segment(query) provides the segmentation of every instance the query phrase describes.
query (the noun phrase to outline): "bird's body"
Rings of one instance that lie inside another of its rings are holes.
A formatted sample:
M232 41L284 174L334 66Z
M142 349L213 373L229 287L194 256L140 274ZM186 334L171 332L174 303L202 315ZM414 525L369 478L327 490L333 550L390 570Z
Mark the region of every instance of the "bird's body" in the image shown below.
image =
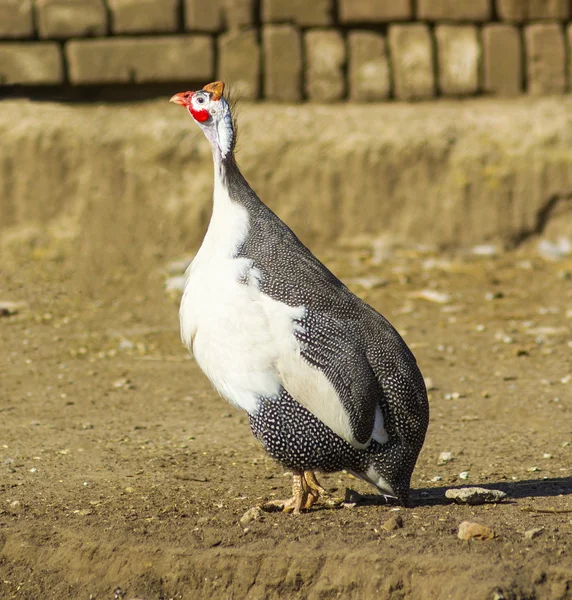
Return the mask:
M411 473L424 440L428 419L428 405L424 383L415 360L403 340L387 320L348 290L298 239L276 215L262 203L241 175L232 152L234 143L228 106L222 97L222 84L216 83L190 95L188 109L212 143L215 166L214 205L210 224L202 245L190 267L180 309L181 337L217 391L227 400L248 413L252 430L270 455L302 477L298 484L311 496L318 483L308 471L330 472L345 469L375 485L382 493L407 503ZM203 124L202 103L211 106L212 129ZM299 498L295 510L313 504L312 496L308 502ZM173 100L185 106L180 94Z

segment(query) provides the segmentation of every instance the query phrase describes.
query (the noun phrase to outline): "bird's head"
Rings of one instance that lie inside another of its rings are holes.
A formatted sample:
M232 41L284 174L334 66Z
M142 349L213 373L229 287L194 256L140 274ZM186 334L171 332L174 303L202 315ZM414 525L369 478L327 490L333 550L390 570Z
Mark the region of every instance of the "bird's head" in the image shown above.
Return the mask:
M177 104L186 108L193 118L203 131L213 147L213 150L218 150L223 158L232 153L234 145L234 134L232 118L229 105L223 95L225 85L221 80L204 86L201 90L181 92L172 96L170 102Z

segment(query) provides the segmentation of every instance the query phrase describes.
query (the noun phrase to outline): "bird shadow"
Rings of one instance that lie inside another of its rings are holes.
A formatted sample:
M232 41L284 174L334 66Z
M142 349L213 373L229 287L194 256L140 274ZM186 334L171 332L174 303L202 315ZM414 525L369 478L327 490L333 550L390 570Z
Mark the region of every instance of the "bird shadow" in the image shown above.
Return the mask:
M507 494L506 502L513 500L529 498L554 497L561 495L572 494L572 477L537 480L503 481L478 485L478 487L490 490L500 490ZM421 488L412 490L410 499L409 508L436 506L442 506L451 504L452 500L445 497L445 492L449 489L458 489L474 486L465 485L461 486ZM362 495L347 488L344 503L362 506L388 506L394 504L390 498L378 495Z
M502 481L477 485L484 489L504 491L507 495L507 501L529 498L553 497L561 495L572 494L572 477L511 481ZM410 507L436 506L450 504L451 500L445 497L446 489L456 489L473 486L462 485L464 486L439 487L423 488L412 490Z

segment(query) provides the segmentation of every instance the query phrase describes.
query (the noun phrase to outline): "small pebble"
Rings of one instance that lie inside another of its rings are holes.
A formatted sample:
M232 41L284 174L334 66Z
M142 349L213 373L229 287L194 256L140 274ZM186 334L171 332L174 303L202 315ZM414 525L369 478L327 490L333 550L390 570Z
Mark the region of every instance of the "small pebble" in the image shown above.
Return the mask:
M456 503L461 504L478 505L486 503L496 503L501 501L508 496L505 492L498 490L493 490L477 487L465 487L467 488L448 489L445 493L446 498L454 500Z
M489 292L485 294L485 299L489 301L495 300L496 299L500 299L504 298L504 293L500 291L495 291L497 292Z
M117 380L112 384L114 388L121 389L135 389L135 385L128 379L127 378L123 378L118 380Z
M240 523L242 527L245 527L252 522L260 520L263 517L264 513L261 507L255 506L246 511L240 519Z
M508 335L503 332L497 332L495 335L495 340L499 341L506 344L510 344L514 343L514 339L512 336Z
M472 248L472 253L477 256L494 256L498 255L499 251L497 246L486 244L481 245L477 245Z
M118 345L118 349L121 350L131 350L135 348L135 344L130 340L126 338L121 339L121 340Z
M9 316L17 314L25 305L24 303L20 302L4 301L0 301L0 317L5 316Z
M546 259L553 260L557 260L572 254L572 241L564 236L561 236L556 243L546 240L541 240L538 245L538 251L539 255Z
M458 532L458 538L462 540L487 540L495 538L495 532L487 526L472 522L464 521L459 525Z
M450 294L445 293L430 289L424 289L411 294L411 297L426 300L430 302L441 304L445 304L450 302L451 298Z
M394 531L403 527L403 521L401 515L394 515L385 521L380 527L385 531L390 532Z
M465 480L469 478L469 473L468 471L464 471L460 473L459 476L460 479Z
M433 391L437 389L438 389L435 385L435 384L432 378L428 377L424 379L427 391Z
M527 539L531 540L539 536L543 530L545 528L541 527L538 527L540 528L535 528L525 531L524 534L525 539Z
M439 455L437 463L439 466L444 465L454 460L454 458L451 452L441 452Z

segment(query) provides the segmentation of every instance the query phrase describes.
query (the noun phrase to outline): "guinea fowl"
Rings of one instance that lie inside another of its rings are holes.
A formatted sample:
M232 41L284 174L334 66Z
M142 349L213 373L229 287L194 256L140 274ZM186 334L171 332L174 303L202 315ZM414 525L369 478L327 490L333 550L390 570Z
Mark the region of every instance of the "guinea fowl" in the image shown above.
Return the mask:
M312 506L323 491L313 472L333 472L343 469L372 484L385 496L407 505L411 475L424 440L430 414L424 382L414 357L402 338L385 318L351 292L301 243L294 233L257 197L242 175L234 159L235 129L229 105L223 96L224 84L216 81L198 91L177 93L169 100L186 108L211 144L214 162L214 193L212 217L204 240L189 269L180 308L181 337L216 390L229 402L247 412L252 431L269 455L293 471L293 497L281 503L285 511L297 513Z

